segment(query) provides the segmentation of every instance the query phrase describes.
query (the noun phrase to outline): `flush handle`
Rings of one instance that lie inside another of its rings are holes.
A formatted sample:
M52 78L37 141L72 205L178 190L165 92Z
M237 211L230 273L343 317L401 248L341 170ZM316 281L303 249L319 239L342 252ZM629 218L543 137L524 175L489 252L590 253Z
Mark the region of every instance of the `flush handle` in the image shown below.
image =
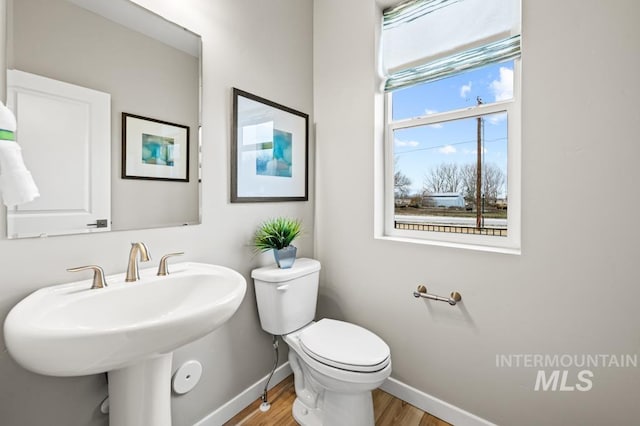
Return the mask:
M287 283L286 285L282 285L277 287L276 289L279 291L286 291L289 287L289 286Z

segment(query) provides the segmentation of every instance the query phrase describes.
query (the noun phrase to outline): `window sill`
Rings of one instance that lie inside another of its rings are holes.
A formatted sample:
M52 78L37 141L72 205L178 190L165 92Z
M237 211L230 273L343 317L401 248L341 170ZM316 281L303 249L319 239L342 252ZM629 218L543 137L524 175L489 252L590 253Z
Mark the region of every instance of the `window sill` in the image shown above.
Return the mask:
M460 242L444 241L405 236L376 235L375 239L383 241L387 241L425 245L462 249L512 255L521 255L521 249L519 248L500 247L483 244L476 244Z

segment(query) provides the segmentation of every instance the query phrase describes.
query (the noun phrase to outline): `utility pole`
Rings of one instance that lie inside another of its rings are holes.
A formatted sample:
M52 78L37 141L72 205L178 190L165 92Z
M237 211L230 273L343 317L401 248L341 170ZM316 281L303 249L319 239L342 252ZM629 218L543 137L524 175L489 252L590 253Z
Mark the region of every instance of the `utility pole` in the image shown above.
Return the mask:
M482 211L483 207L482 198L482 132L482 117L478 116L477 119L477 163L476 186L476 228L482 228ZM484 104L482 100L478 95L477 100L477 106Z

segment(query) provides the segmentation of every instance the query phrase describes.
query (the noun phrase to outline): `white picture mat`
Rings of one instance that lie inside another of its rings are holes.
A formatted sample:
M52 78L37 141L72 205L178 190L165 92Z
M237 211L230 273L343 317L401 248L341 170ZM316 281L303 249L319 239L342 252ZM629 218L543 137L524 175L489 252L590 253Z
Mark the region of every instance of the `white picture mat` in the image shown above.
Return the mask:
M306 193L306 122L304 118L239 95L237 103L237 115L238 119L237 128L237 197L304 197ZM273 121L273 128L285 132L292 134L292 177L261 175L256 173L256 159L258 152L253 145L253 141L243 141L244 126L254 126Z

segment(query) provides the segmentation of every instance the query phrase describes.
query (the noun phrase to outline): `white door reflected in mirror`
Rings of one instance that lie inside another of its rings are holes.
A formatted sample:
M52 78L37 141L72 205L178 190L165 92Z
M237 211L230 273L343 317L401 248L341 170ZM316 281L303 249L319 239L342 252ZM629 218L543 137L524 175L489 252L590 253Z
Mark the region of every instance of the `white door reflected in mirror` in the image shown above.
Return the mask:
M25 72L10 69L7 74L8 90L8 105L20 122L15 140L20 144L25 161L29 166L42 195L34 201L7 210L7 238L17 238L104 231L110 230L111 98L109 94Z

